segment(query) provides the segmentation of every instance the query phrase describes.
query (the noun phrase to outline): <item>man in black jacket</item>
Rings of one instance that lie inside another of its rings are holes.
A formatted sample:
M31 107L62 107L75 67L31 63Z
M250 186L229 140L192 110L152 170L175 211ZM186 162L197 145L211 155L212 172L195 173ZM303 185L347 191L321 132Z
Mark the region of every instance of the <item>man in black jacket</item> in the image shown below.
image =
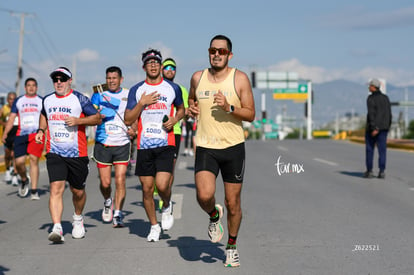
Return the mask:
M377 79L372 79L369 83L369 90L372 94L367 97L367 108L368 110L365 139L366 147L366 167L367 171L363 174L365 178L370 178L374 177L372 170L373 168L374 146L377 145L379 156L379 171L378 178L385 178L386 156L387 135L392 121L391 106L388 96L384 94L380 91L380 81Z

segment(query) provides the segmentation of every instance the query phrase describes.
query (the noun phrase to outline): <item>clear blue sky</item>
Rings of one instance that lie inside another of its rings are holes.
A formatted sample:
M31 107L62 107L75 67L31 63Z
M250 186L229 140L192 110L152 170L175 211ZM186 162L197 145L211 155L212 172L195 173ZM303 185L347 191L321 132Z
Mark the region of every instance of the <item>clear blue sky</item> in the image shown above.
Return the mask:
M192 72L209 66L207 50L211 38L217 34L224 34L232 38L234 57L230 64L248 73L252 70L289 71L297 72L301 78L312 79L316 84L337 79L345 79L365 84L368 78L380 77L397 86L414 85L414 56L413 52L414 26L414 2L410 0L380 0L376 1L360 0L336 1L329 0L299 1L211 1L112 1L80 0L66 1L0 1L0 92L6 92L13 88L16 80L20 17L12 15L9 11L26 12L23 59L24 77L35 76L39 81L39 93L44 94L51 92L53 87L48 75L57 66L64 65L76 72L77 90L88 92L92 84L103 82L105 78L105 68L115 64L122 68L125 76L124 86L128 88L144 78L139 55L150 47L160 49L164 57L174 57L178 63L177 82L188 87Z

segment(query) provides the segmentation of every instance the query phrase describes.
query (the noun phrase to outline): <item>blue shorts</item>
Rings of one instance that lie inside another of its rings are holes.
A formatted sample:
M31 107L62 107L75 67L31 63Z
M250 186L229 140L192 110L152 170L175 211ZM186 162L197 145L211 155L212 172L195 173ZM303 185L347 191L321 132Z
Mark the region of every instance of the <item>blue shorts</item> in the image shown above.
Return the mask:
M15 158L16 158L30 154L31 155L37 156L38 158L41 157L44 149L44 145L45 135L43 135L42 144L38 144L35 140L36 133L32 133L32 134L20 136L16 136L14 142L14 152Z

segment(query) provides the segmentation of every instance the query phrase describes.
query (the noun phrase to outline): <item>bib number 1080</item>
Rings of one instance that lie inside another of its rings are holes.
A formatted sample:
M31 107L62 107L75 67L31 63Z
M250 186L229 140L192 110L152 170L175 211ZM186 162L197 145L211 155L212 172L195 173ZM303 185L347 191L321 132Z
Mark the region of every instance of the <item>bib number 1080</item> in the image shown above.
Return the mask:
M147 128L146 131L148 134L161 134L162 132L162 130L161 129L151 128Z

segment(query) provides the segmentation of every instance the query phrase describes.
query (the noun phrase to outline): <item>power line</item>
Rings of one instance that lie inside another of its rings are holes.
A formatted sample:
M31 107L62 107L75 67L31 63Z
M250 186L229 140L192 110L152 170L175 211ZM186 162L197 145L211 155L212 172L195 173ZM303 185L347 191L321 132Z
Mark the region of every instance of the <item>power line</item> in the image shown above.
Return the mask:
M7 84L0 80L0 84L4 87L9 91L13 91L13 88L7 85Z
M38 33L42 35L40 37L43 44L47 49L50 55L54 60L55 61L59 61L55 63L64 63L62 58L59 53L59 52L56 47L52 40L46 31L42 22L36 15L35 18L35 22L40 26L41 32ZM37 28L36 24L35 23L35 28ZM49 47L50 44L50 49Z
M28 63L24 60L23 59L23 64L24 64L32 71L33 71L39 75L42 73L42 72L38 70L38 69L34 67L30 64Z
M27 39L28 43L31 47L37 54L42 60L43 57L41 53L38 49L36 45L36 43L34 43L32 39L28 36Z

